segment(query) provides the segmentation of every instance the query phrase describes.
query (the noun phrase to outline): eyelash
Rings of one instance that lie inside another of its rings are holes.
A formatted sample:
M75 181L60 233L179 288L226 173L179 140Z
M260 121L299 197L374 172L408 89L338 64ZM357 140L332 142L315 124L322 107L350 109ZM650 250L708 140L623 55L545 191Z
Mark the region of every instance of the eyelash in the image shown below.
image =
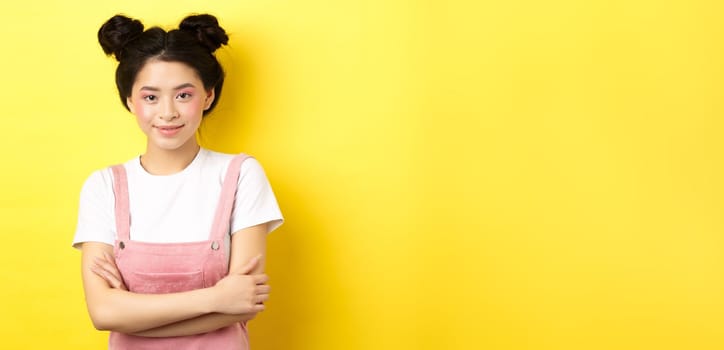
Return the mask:
M183 100L187 100L193 96L191 93L185 92L181 92L183 93L179 93L176 97ZM143 96L142 99L147 102L155 102L157 98L155 95L146 95L148 96Z

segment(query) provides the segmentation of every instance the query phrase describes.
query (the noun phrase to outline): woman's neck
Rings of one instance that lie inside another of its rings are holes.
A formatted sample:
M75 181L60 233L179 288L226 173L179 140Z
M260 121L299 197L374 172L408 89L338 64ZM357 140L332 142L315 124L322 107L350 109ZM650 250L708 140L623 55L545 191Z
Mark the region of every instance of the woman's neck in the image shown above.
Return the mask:
M196 157L200 149L200 147L197 142L189 142L179 148L173 150L169 150L153 147L148 144L146 153L141 156L140 161L143 168L149 173L153 175L169 175L180 172L188 166Z

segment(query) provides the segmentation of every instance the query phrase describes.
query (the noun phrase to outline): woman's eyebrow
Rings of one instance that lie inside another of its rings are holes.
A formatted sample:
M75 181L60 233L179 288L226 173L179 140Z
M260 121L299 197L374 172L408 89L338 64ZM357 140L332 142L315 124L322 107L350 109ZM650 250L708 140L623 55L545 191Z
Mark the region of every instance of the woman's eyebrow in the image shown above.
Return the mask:
M157 87L148 86L144 86L139 89L139 91L152 91L156 92L161 91L161 89ZM179 90L185 88L191 87L192 88L196 88L194 87L196 86L191 83L185 83L175 87L174 90Z
M192 88L196 88L194 87L196 86L191 83L184 83L174 88L174 90L179 90L185 88L191 87Z

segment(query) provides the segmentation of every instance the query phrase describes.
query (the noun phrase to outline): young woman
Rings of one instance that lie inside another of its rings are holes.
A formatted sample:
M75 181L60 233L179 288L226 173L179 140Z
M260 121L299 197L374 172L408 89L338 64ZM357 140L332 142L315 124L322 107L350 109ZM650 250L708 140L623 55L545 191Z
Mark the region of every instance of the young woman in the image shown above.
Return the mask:
M81 190L78 224L73 246L82 250L82 276L87 306L93 325L100 330L110 330L109 347L115 349L248 349L246 323L262 310L271 290L263 273L266 235L280 225L283 219L270 185L260 164L248 156L217 153L200 147L195 136L203 117L211 111L219 100L224 79L223 71L213 52L229 41L226 34L212 15L196 15L185 18L176 29L168 31L156 27L145 30L140 21L118 15L109 19L99 30L98 39L105 53L117 59L116 83L122 104L133 114L148 140L143 154L122 164L92 173Z

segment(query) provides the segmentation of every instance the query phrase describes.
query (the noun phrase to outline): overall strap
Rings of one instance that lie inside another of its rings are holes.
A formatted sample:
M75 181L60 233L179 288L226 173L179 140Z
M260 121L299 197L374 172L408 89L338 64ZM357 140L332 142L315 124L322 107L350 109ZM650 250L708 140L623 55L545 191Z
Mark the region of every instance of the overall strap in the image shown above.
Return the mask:
M232 159L227 169L223 183L220 196L210 234L210 240L222 240L225 235L229 234L231 217L231 213L234 205L241 165L247 159L252 157L245 154L239 154Z
M123 165L116 165L111 167L113 175L113 189L115 197L115 217L117 233L117 239L121 241L125 241L129 240L130 234L130 223L129 200L126 171Z

